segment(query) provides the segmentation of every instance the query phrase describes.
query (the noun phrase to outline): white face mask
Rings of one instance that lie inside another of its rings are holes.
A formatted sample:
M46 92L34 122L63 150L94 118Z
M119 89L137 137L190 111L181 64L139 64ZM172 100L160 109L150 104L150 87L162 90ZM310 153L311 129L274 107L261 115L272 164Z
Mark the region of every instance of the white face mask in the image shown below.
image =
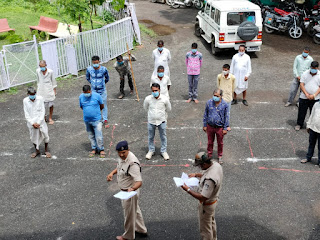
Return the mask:
M243 56L245 52L239 52L239 55L242 56Z
M225 71L223 71L224 76L225 75L228 75L229 74L229 70Z

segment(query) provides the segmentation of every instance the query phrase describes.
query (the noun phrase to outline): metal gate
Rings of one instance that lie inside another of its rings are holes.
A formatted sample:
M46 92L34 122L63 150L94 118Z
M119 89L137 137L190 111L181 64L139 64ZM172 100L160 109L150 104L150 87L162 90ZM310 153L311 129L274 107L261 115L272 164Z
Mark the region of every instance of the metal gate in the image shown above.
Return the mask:
M3 46L3 51L6 75L6 84L4 89L35 81L37 80L36 74L36 70L38 67L39 60L38 49L36 40L35 35L32 41L25 42Z
M4 57L1 51L0 54L0 91L6 89L8 89L10 85L9 84L6 71L5 69L4 60L3 62Z

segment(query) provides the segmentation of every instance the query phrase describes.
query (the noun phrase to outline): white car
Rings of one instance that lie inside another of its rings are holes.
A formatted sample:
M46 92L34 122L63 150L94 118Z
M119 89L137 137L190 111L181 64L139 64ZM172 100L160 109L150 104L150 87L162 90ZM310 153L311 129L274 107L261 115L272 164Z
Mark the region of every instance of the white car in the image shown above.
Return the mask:
M198 14L196 18L195 29L195 35L200 37L201 36L209 43L211 43L212 53L215 54L219 52L223 49L233 49L238 50L240 45L245 45L248 52L259 51L262 44L262 23L261 10L259 6L246 0L231 1L227 0L226 1L208 0L204 8Z

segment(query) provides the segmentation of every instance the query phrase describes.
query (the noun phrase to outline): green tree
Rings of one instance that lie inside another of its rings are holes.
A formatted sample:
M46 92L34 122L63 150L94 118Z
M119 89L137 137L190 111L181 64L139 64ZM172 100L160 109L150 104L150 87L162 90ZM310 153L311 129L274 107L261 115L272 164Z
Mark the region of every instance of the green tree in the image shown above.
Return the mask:
M124 8L125 2L125 0L112 0L111 4L114 10L119 11Z
M93 29L93 24L92 17L94 11L96 16L96 7L97 5L101 5L106 1L104 0L89 0L90 16L90 21L92 29Z
M90 1L88 0L57 0L56 3L59 8L62 15L68 15L71 19L73 21L78 21L79 31L82 32L82 22L86 20L90 14L90 9L89 5Z

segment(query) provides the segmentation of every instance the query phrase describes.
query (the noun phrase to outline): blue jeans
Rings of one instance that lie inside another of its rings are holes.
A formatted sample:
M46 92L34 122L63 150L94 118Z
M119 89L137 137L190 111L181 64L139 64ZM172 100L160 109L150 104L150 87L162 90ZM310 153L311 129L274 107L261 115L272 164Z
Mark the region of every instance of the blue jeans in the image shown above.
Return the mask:
M86 128L87 131L89 135L89 139L91 143L91 146L92 150L96 150L100 151L104 150L103 141L102 127L102 123L100 119L99 121L91 122L85 122Z
M164 122L157 126L149 123L148 124L148 143L149 151L151 152L155 152L155 147L154 143L155 131L158 126L161 142L161 148L160 152L163 153L163 152L167 152L167 146L166 127L166 122Z
M292 82L290 87L290 91L289 95L288 102L292 104L294 99L295 99L296 96L299 88L300 87L300 83L297 78L294 78Z
M200 78L200 75L188 75L189 89L189 99L196 100L198 97L198 82Z
M107 100L107 90L106 90L102 93L95 92L99 94L100 94L101 98L102 96L104 107L102 111L102 113L103 121L108 120L108 115Z
M230 118L231 106L231 102L225 102L229 105L228 106L229 120L230 122Z

